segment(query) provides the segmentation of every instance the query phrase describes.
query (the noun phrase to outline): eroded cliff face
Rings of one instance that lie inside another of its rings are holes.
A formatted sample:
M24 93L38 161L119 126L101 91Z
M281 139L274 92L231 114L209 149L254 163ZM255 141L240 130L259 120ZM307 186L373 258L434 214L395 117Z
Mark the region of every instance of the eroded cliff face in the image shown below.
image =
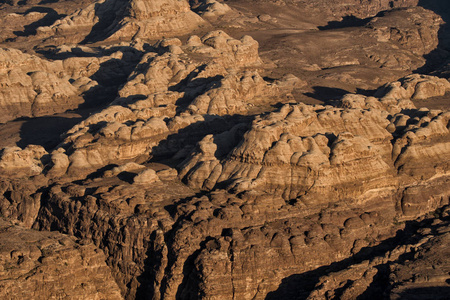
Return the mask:
M447 286L447 273L449 268L447 260L442 258L448 256L448 205L444 207L432 216L428 215L419 221L406 223L404 233L398 234L397 239L398 245L386 243L378 248L374 257L368 260L362 255L353 260L330 269L323 277L318 278L315 289L306 299L323 299L338 296L342 299L354 299L358 297L370 297L377 294L389 299L398 299L415 297L423 299L444 299Z
M7 299L46 299L64 297L83 299L123 299L119 289L112 276L109 268L106 264L103 252L95 247L89 240L82 241L69 236L54 232L47 232L31 230L1 219L0 223L1 233L0 252L1 268L0 275L1 297Z
M3 35L0 95L2 114L0 165L0 275L5 298L42 299L62 296L83 299L314 299L369 297L400 298L416 290L440 296L449 279L446 254L450 189L450 114L448 100L450 84L446 78L416 73L431 54L444 62L449 50L442 46L442 26L447 17L419 6L419 1L338 1L258 2L258 8L246 2L191 1L104 1L90 2L44 4L29 12L34 1L18 4L18 16L11 15L12 5L1 3L7 17L21 20L21 25L10 25ZM26 125L13 132L22 117L47 116L56 112L63 119L69 109L80 118L69 130L53 129L62 136L52 143L29 144ZM38 14L49 18L34 24ZM324 18L314 24L311 16Z
M176 36L185 34L201 27L207 26L207 22L192 11L187 1L157 1L135 0L128 1L124 0L100 0L81 8L61 19L59 19L49 26L42 26L37 29L37 33L38 37L47 37L55 43L74 43L98 41L106 36L109 39L114 40L127 39L139 37L154 39L160 38L164 36Z

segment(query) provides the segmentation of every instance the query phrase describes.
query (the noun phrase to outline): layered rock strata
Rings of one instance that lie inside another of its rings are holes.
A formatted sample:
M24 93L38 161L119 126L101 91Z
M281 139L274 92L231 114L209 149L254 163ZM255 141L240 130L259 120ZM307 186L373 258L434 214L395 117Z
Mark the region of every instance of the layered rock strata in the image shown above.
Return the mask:
M77 106L82 100L77 97L77 90L68 80L62 70L62 64L51 63L34 56L26 54L14 49L0 49L0 62L1 66L0 83L2 87L0 94L0 106L3 112L0 118L0 122L5 122L18 117L27 116L39 116L63 111Z
M119 91L119 97L105 109L91 116L67 132L63 147L58 150L58 155L68 155L70 163L69 170L70 175L91 172L100 167L113 163L153 155L173 155L198 139L185 134L187 128L197 128L203 132L215 133L233 127L229 120L247 118L241 116L278 102L288 93L295 87L305 84L294 76L286 76L272 83L267 82L257 73L257 68L263 66L258 54L258 43L246 35L240 40L233 39L221 31L214 31L200 38L196 36L191 37L184 46L178 39L169 39L161 41L156 49L144 55L134 71L130 75L127 82ZM159 144L170 135L176 140L166 144Z
M64 134L62 143L52 150L35 145L4 148L0 153L0 215L10 221L1 224L0 276L4 274L4 297L60 297L99 299L301 299L345 298L380 296L402 297L419 288L432 292L448 283L448 269L445 260L448 228L450 127L449 111L415 108L415 104L449 92L448 80L415 74L384 85L374 95L346 94L336 105L307 105L294 100L290 91L306 84L291 74L277 80L265 77L268 65L258 56L258 43L248 35L236 40L221 30L187 39L167 38L150 45L148 40L163 35L188 33L206 23L192 13L186 1L159 2L102 0L45 28L38 28L36 39L49 37L35 51L55 60L49 61L17 52L18 61L26 57L25 65L56 76L58 86L64 87L67 82L74 88L74 95L97 100L99 95L112 103L89 116ZM377 39L377 46L362 48L366 60L349 56L354 52L346 50L324 56L314 53L322 62L301 74L320 71L323 78L346 79L336 68L358 66L372 60L378 71L387 68L408 72L425 61L421 56L435 48L441 19L419 7L389 11L364 21L366 25L357 37ZM352 14L362 17L373 16L378 10L409 5L418 1L348 1L336 8L320 0L307 5L333 8L337 18ZM229 6L215 1L192 1L198 13L209 19L226 22ZM128 40L114 45L59 45L65 41L109 43L117 39ZM32 76L24 71L15 77L15 64L8 82ZM377 56L386 44L396 50L385 57ZM354 30L346 28L331 32L321 31L335 37ZM340 38L327 45L334 52L334 46L351 38ZM41 280L46 280L49 289L38 289ZM269 20L261 15L252 24ZM48 87L36 83L36 90Z
M449 229L448 218L448 205L436 213L437 217L428 216L424 221L408 223L408 231L398 236L398 246L386 244L378 250L379 254L369 260L355 259L345 267L338 270L329 271L327 275L320 277L314 289L306 299L324 299L339 295L340 299L354 299L358 297L382 297L388 299L445 299L448 286L449 274L449 265L444 257L448 256Z
M156 1L134 0L129 1L121 0L100 0L63 18L58 20L50 26L40 27L36 30L39 37L48 37L56 43L69 42L75 43L95 41L107 39L112 40L127 39L143 37L152 39L187 34L198 28L208 26L205 21L191 10L187 1Z
M0 50L0 64L2 68L0 76L0 83L2 87L0 94L0 106L3 111L0 122L6 122L19 117L35 117L54 114L77 108L81 104L91 101L92 95L105 90L109 87L119 84L128 76L140 55L140 51L132 47L103 47L98 52L86 47L74 47L64 46L52 50L53 54L61 59L51 61L10 48L4 48ZM76 53L83 54L76 57ZM102 99L101 95L96 98Z
M340 200L348 198L369 199L376 196L381 191L402 189L411 184L416 186L419 176L422 182L420 186L424 189L431 183L448 177L447 167L448 163L449 112L410 109L413 104L405 99L406 108L411 111L407 114L403 113L397 105L397 112L391 114L381 109L382 103L373 98L365 100L369 103L377 103L378 109L373 105L366 104L371 109L319 107L312 107L304 105L285 106L279 111L254 121L251 128L229 153L220 150L221 145L225 144L226 135L207 136L199 143L196 151L180 167L180 176L191 186L207 189L225 185L230 190L237 193L251 189L281 195L286 199L295 199L303 203L319 203L322 198L327 204L331 199ZM405 196L404 210L408 210L412 203L406 204L408 196ZM440 185L444 190L444 194L448 193L443 180ZM411 187L411 196L417 187Z
M46 299L64 297L82 299L123 299L119 289L111 275L111 271L105 262L105 257L102 251L93 246L91 242L79 240L59 233L30 230L1 219L0 224L0 296L5 299Z

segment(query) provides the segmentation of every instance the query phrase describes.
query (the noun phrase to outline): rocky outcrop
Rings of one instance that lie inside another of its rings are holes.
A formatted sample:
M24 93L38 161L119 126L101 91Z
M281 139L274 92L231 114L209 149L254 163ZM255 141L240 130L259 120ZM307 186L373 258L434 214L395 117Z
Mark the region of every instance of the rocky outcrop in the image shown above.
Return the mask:
M217 133L235 126L226 120L246 118L232 115L249 115L282 100L289 100L286 96L292 89L305 83L292 75L286 76L272 83L265 81L255 69L262 65L258 52L258 43L250 37L245 36L240 40L233 39L222 31L214 31L202 37L192 36L184 46L178 39L168 39L158 42L156 49L144 55L134 71L130 75L127 82L119 91L119 97L109 107L98 113L91 116L67 132L63 147L70 160L69 174L79 176L109 164L141 157L144 161L149 155L172 155L200 140L203 133ZM159 144L170 135L176 140L162 145ZM201 128L201 132L185 131L189 128Z
M426 62L423 58L423 56L433 51L439 44L439 31L444 22L441 16L421 7L410 7L408 8L391 10L383 12L370 20L365 26L369 30L368 33L374 40L378 44L380 48L368 47L365 51L368 58L384 69L402 70L413 71L423 66ZM389 44L391 51L385 51L381 50Z
M34 145L30 145L23 149L16 147L9 147L2 149L0 156L0 171L2 176L15 177L28 177L38 175L42 173L45 165L48 154L43 147Z
M346 95L341 102L342 108L300 105L284 106L280 111L254 120L251 128L240 141L231 139L225 134L204 137L192 154L180 167L180 175L190 186L208 189L225 185L235 193L251 189L281 195L286 199L294 199L308 203L311 198L317 206L318 199L343 199L347 197L368 197L375 186L388 189L408 186L411 182L409 177L433 180L441 176L448 177L448 173L440 171L447 168L448 161L445 157L449 135L448 126L448 112L423 109L417 110L409 99L416 97L424 98L445 93L448 80L418 75L412 75L399 82L390 83L378 92L380 98L357 95ZM353 189L348 189L344 174L348 174ZM398 178L395 174L404 174L405 178ZM356 194L345 194L350 190ZM225 145L227 150L220 149Z
M397 203L401 196L389 191L377 190L377 197L362 203L348 198L344 201L336 201L326 205L308 206L300 202L288 202L277 196L261 193L255 190L243 192L237 196L220 190L201 196L193 196L191 190L171 180L154 180L156 174L160 179L166 171L145 170L129 165L121 175L115 178L109 177L53 186L34 226L41 229L57 228L63 232L90 239L105 252L114 275L121 288L131 299L136 295L152 295L156 298L169 299L176 297L191 299L206 297L234 297L242 299L265 299L270 292L278 293L278 288L284 279L309 271L356 254L365 257L371 254L363 247L377 248L380 242L391 237L405 225L398 221L404 217ZM136 180L139 175L129 182L125 175L130 173L143 174L152 180L143 182ZM438 205L447 204L448 197ZM175 194L181 200L173 200ZM170 189L170 193L162 193Z
M282 195L288 199L298 198L302 201L309 202L307 199L333 199L341 199L351 195L345 195L345 176L341 175L344 170L348 171L349 181L362 183L369 182L380 187L384 185L375 178L388 178L392 176L392 169L385 160L390 154L389 132L385 129L389 123L382 112L370 112L358 110L344 111L345 110L318 107L319 114L311 107L299 105L291 107L287 106L265 118L254 121L252 127L238 144L225 158L222 162L214 156L217 146L213 141L218 140L207 137L199 144L199 151L182 165L180 175L191 185L210 189L222 182L228 182L228 186L235 192L251 189L257 190L261 188L267 192ZM371 165L367 173L360 172L362 167L359 163ZM325 194L331 191L329 185L334 186L334 194ZM364 193L365 188L351 190ZM392 185L392 180L388 180L386 188ZM348 149L353 149L351 157ZM372 189L368 186L366 191ZM356 181L354 176L359 176Z
M386 100L398 99L399 100L403 99L422 100L433 97L442 96L450 91L450 84L447 79L424 75L414 74L405 77L397 81L389 83L380 88L375 95L381 98L381 101Z
M397 10L392 10L385 12L379 17L373 18L366 26L373 30L374 35L379 42L393 42L417 55L427 54L436 48L439 42L438 37L438 31L443 22L442 18L438 15L421 7L413 7Z
M31 55L25 54L18 50L5 48L0 50L0 64L2 68L0 76L0 84L2 87L0 91L0 106L3 112L0 118L0 122L5 122L23 116L40 116L63 111L71 108L75 108L82 100L77 95L77 90L68 80L64 75L61 64L48 62Z
M343 16L354 16L360 18L364 18L371 17L377 14L378 12L395 8L399 8L412 6L416 6L419 1L417 0L396 0L392 1L386 0L377 1L365 0L355 0L343 1L335 0L331 2L324 0L320 0L312 2L300 0L305 5L307 5L315 9L320 9L326 12L331 15L342 17Z
M193 9L196 12L205 19L213 21L219 17L220 17L229 13L233 10L225 3L214 0L202 0L200 1L191 1Z
M44 299L64 297L83 299L123 299L117 285L111 275L111 271L105 262L105 257L103 253L86 240L82 241L56 232L41 232L24 228L1 219L0 224L0 294L3 299Z
M369 212L358 209L356 203L349 203L332 205L328 208L307 208L301 205L288 204L280 197L249 192L237 197L221 190L202 197L189 196L192 191L164 180L129 185L109 179L103 179L116 184L115 188L109 189L103 180L81 184L56 185L50 192L47 204L42 207L36 226L42 229L55 228L67 233L86 238L91 238L108 256L108 263L113 269L116 280L129 297L152 294L157 298L169 299L179 295L187 299L194 299L203 295L207 297L231 297L263 299L268 292L276 289L281 279L297 272L303 272L325 263L330 263L337 257L344 257L357 252L377 236L393 234L398 226L391 221L395 215L394 202L388 197ZM175 194L182 196L180 201L168 201ZM169 184L172 195L160 192L168 189ZM169 212L163 207L172 202ZM333 213L333 209L338 209L340 213ZM327 258L322 257L326 251Z
M447 204L449 199L447 158L448 112L413 109L407 112L395 108L390 114L382 102L375 108L337 108L299 104L283 106L280 110L254 120L250 128L245 122L218 134L207 135L198 143L197 148L180 169L179 177L195 189L202 188L205 195L193 195L193 191L174 180L174 171L149 168L136 164L128 164L93 174L83 182L55 185L48 194L34 226L41 229L58 228L63 232L90 239L108 255L108 264L113 268L116 280L129 296L151 294L156 298L169 299L176 297L189 299L223 297L262 299L282 294L283 281L311 271L356 254L366 257L365 247L377 248L383 240L393 237L403 222ZM364 278L370 280L376 274L370 270ZM220 187L228 187L229 192L223 191Z
M0 294L4 298L55 298L60 297L98 299L301 299L401 297L413 289L442 288L449 281L446 260L450 171L450 112L416 107L435 97L444 97L450 87L446 79L416 74L402 77L425 62L424 56L436 46L441 18L419 7L390 10L373 17L379 10L417 4L417 1L299 1L292 3L193 1L145 1L105 0L89 3L79 0L38 4L56 9L62 6L80 6L79 11L57 10L69 14L48 27L28 26L26 35L36 28L37 36L8 40L9 46L26 48L33 43L34 56L15 50L5 50L5 92L12 83L21 94L45 92L52 101L69 86L75 98L86 102L76 113L81 121L52 144L29 145L25 136L20 136L19 147L7 147L0 151L0 216L8 221L0 221ZM220 28L231 28L234 37L261 27L268 30L255 32L266 52L261 59L256 39L243 35L239 40L220 30L204 33L211 23ZM71 106L55 101L40 107L29 116L63 111ZM7 124L1 128L19 128L24 134L31 122ZM283 72L293 71L311 84L310 90L300 90L307 82ZM313 97L322 104L309 105L299 101ZM339 100L332 93L344 94L351 90L358 91ZM272 68L284 59L287 63L281 71ZM370 89L400 76L373 93ZM279 45L288 46L290 52L276 52ZM354 84L372 83L359 92ZM35 0L15 4L29 7ZM333 90L321 84L337 83ZM198 35L182 36L196 30ZM212 23L204 22L194 11ZM45 291L38 283L46 282Z
M446 79L433 76L415 74L401 78L397 81L387 83L379 88L374 94L374 96L366 96L359 94L347 94L340 99L339 106L346 108L380 109L389 111L392 114L399 113L403 110L414 110L415 106L412 100L418 101L440 96L444 96L450 89L450 83Z
M0 75L0 106L4 112L0 118L0 122L6 122L19 117L35 117L54 114L77 108L81 104L103 98L102 94L111 94L106 89L119 85L123 82L139 60L141 52L132 46L114 47L103 47L98 50L94 50L88 47L80 47L60 46L47 53L57 59L51 61L10 48L4 48L0 50L0 64L2 68Z
M193 192L180 184L168 184L168 180L162 181L158 178L166 178L170 170L165 169L156 171L150 168L143 171L135 165L127 165L120 169L112 170L121 172L116 176L112 177L105 174L104 179L98 178L91 185L81 184L56 184L45 197L47 204L42 207L34 227L41 229L58 228L63 232L83 238L92 240L94 244L102 249L107 257L107 263L112 268L114 277L120 287L123 294L128 298L134 298L137 293L143 295L150 295L155 292L153 278L146 273L156 272L164 262L154 258L161 257L166 250L164 232L169 231L174 221L163 206L171 202L174 193L182 198L191 196ZM147 269L155 262L155 270ZM110 184L114 184L115 188L110 189Z
M70 42L74 43L103 40L105 39L112 40L142 38L156 39L160 38L187 34L200 27L208 26L206 22L191 10L187 1L179 1L171 0L167 1L123 0L99 0L84 8L78 10L72 14L56 21L53 25L45 27L39 27L37 30L38 36L42 37L49 36L55 43Z
M353 259L350 263L328 269L327 274L319 278L313 290L306 299L324 299L339 295L340 299L354 299L358 297L382 297L388 299L416 298L421 299L445 299L444 293L447 288L448 272L449 268L448 263L444 258L448 254L447 245L449 238L448 205L440 213L436 213L437 217L430 217L420 222L408 222L404 231L396 237L396 243L387 243L376 250L377 254L369 259L365 259L361 256Z
M122 38L141 37L149 38L150 37L154 39L164 37L187 34L198 28L207 26L206 22L191 10L188 1L175 1L177 0L161 1L132 0L128 3L123 20L119 21L117 27L112 29L114 33L109 37L112 39Z

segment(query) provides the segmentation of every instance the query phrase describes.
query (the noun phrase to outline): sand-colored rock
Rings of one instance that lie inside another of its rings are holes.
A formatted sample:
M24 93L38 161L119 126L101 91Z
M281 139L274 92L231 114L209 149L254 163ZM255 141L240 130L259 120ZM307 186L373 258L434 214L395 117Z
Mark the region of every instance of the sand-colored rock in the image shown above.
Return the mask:
M283 107L280 111L254 121L251 129L246 133L241 141L235 142L236 147L226 155L222 161L205 151L204 143L208 140L211 145L206 149L214 149L212 139L207 137L199 145L201 149L181 166L180 176L185 178L188 183L200 187L213 187L215 183L228 182L229 187L236 192L251 189L261 189L267 192L278 194L290 199L299 197L307 202L310 196L315 199L338 199L344 196L343 192L347 188L339 189L339 185L346 186L346 180L342 172L349 174L349 181L362 183L361 189L352 189L360 195L369 190L371 184L383 186L381 178L392 177L392 169L388 159L391 153L390 134L385 128L389 124L385 111L346 110L316 107L317 113L314 108L302 105ZM335 186L336 194L325 195L325 190L329 191L328 184ZM361 172L363 166L371 165L368 173ZM388 180L385 187L389 187L394 181ZM368 187L363 187L367 179ZM354 176L361 176L357 181Z
M0 296L5 299L46 299L62 297L67 297L81 299L123 299L116 283L111 275L111 271L105 262L105 257L102 251L97 248L91 243L73 238L59 233L51 232L41 232L24 228L1 219L0 224L1 229L0 250Z
M431 76L417 74L413 74L400 79L399 81L388 83L379 89L375 95L383 100L400 100L405 99L424 100L428 98L445 95L446 92L450 91L450 84L447 79Z
M200 27L208 26L206 22L191 10L188 1L181 1L175 0L159 1L131 0L127 6L123 19L119 21L117 26L113 29L113 33L109 39L124 38L130 38L141 37L157 39L166 36L171 36L187 34Z
M364 110L358 109L314 108L302 105L286 106L279 111L268 116L254 121L251 129L239 140L220 141L222 136L207 136L200 142L190 157L181 164L179 176L192 186L210 190L217 185L225 185L233 192L237 193L249 190L258 190L283 196L286 199L294 199L308 205L317 205L321 199L343 199L347 197L366 199L377 196L372 192L379 189L394 189L411 184L415 185L419 179L424 180L420 187L424 192L405 193L401 206L405 215L415 215L421 210L432 209L448 192L444 183L448 178L449 132L447 126L449 117L447 112L431 111L424 109L411 111L409 115L399 112L392 115L381 109L383 106L381 101L377 109ZM236 145L234 149L221 152L220 145ZM402 177L393 177L398 172ZM348 184L352 185L351 189L347 188ZM427 194L435 195L428 198Z
M378 1L362 0L336 1L332 3L326 0L321 0L310 2L305 0L301 0L303 5L308 5L313 7L317 9L323 10L329 12L334 12L336 16L345 15L350 16L354 16L360 18L365 18L373 16L377 14L378 12L387 10L393 8L400 8L414 6L420 1L416 0L400 0L392 1L384 0Z
M123 172L126 172L139 171L145 168L145 166L132 162L130 162L123 165L115 167L110 170L105 171L103 175L105 177L111 177L116 176Z
M141 171L135 178L134 176L133 182L136 184L148 184L156 182L159 182L160 180L156 172L152 169L147 169L143 171Z
M14 177L18 177L31 176L38 175L42 173L47 159L48 153L43 147L34 145L30 145L23 149L19 147L9 147L2 149L0 160L0 173L2 177L7 176Z
M64 153L63 149L59 149L51 153L50 161L49 166L48 164L49 169L46 173L47 176L52 177L58 177L62 176L66 173L70 163L68 156Z
M255 71L245 70L261 66L261 61L258 55L258 43L246 35L240 40L233 39L222 31L214 31L201 38L192 36L184 46L179 39L166 39L158 42L156 51L151 51L144 55L127 82L119 91L119 97L110 106L98 113L92 115L69 131L66 136L65 145L71 148L69 174L80 175L109 164L150 155L163 155L174 154L183 149L185 141L191 144L189 133L184 134L184 128L198 126L207 132L221 129L206 125L222 121L213 115L225 115L246 114L277 102L294 88L305 84L293 75L284 77L272 83L268 83ZM177 137L178 141L163 145L159 143L169 136L181 132ZM199 59L199 55L205 56L204 60ZM224 126L231 128L230 123Z
M0 215L15 224L41 231L19 230L17 225L0 230L0 235L14 230L13 248L6 245L3 259L11 288L0 289L29 299L39 292L45 298L59 297L63 291L68 298L113 299L122 296L127 299L300 299L401 297L410 289L424 288L432 296L431 286L442 289L448 282L446 256L449 196L450 116L447 110L426 109L422 107L445 99L449 81L425 75L409 75L425 63L448 55L444 47L446 28L433 5L445 7L442 1L419 2L435 12L416 7L389 9L419 5L417 0L379 1L353 0L317 1L140 1L111 0L92 2L85 0L63 1L13 1L0 5L0 18L14 9L24 14L14 24L5 27L8 47L25 51L9 55L21 65L14 80L36 81L45 91L64 87L58 80L67 81L85 101L76 111L34 120L20 120L1 125L2 142L21 145L3 149L0 155ZM51 144L38 138L47 134L38 126L54 118L73 127L57 138ZM31 7L58 19L53 25L25 24ZM52 114L51 108L40 103L39 114ZM38 281L48 283L49 289L39 290ZM222 29L208 33L203 25ZM28 237L38 238L37 249ZM371 91L390 81L376 93ZM209 25L192 10L208 19Z
M0 122L5 122L19 117L28 116L40 116L64 111L68 109L76 107L82 100L77 97L77 91L64 76L61 65L57 63L52 63L38 58L38 57L23 53L18 50L5 48L0 50L0 64L2 67L0 74L0 106L3 111Z
M57 43L67 42L78 43L83 41L100 40L108 39L113 40L138 38L145 37L143 38L157 39L166 36L174 36L187 34L200 27L207 26L207 23L190 9L188 2L184 0L180 1L171 0L167 1L155 1L133 0L128 1L120 0L98 0L98 1L78 10L72 14L58 20L50 26L40 27L37 30L39 37L49 36Z
M219 18L225 16L223 15L231 14L235 13L226 3L214 0L201 0L192 2L191 6L193 10L205 19L211 22L215 22Z
M402 46L409 49L412 53L420 55L426 54L435 49L438 43L437 35L439 28L443 21L441 17L428 10L421 7L412 7L401 9L388 11L382 14L382 17L374 17L366 26L372 29L376 38L381 42L391 41L397 43Z
M434 217L430 217L420 222L412 222L397 238L400 245L387 244L380 248L377 255L369 259L363 254L350 263L332 268L319 279L314 288L307 298L311 300L316 299L323 299L337 295L342 299L354 299L360 297L377 297L381 295L389 299L445 299L446 282L449 278L448 271L449 267L447 262L444 258L448 253L446 245L449 239L448 222L442 214ZM448 213L448 205L442 210Z

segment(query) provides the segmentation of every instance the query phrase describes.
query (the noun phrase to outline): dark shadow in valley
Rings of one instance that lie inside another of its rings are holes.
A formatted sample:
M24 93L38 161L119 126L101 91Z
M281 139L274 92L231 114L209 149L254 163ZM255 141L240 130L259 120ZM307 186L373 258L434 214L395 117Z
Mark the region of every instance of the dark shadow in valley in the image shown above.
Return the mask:
M18 147L24 148L28 145L31 144L43 146L47 151L52 149L58 145L61 141L60 136L87 116L82 114L80 117L47 116L32 118L21 118L12 122L25 120L20 129L20 141L16 143Z
M41 1L37 4L42 5L51 4L59 2L59 0L43 0Z
M55 46L51 46L49 47L44 48L46 49L40 48L38 48L34 49L35 52L42 55L47 59L52 60L64 60L68 58L75 57L97 57L101 56L99 53L91 52L90 53L82 51L81 49L77 48L72 48L72 52L67 52L57 53L58 48Z
M374 18L369 18L361 19L355 16L351 15L349 16L344 16L341 21L329 21L327 25L323 26L318 26L318 29L322 31L323 30L337 29L344 28L355 27L359 27L364 26Z
M93 172L87 175L85 179L83 179L77 180L72 182L79 185L83 185L85 184L85 180L92 180L96 178L100 178L100 177L104 176L105 172L113 169L119 166L116 164L110 164L100 168Z
M176 107L176 113L178 114L182 112L188 108L189 104L199 95L204 94L213 89L221 87L221 79L223 79L223 75L218 75L213 77L207 78L198 78L191 81L183 88L177 89L180 91L184 91L183 97L179 98L175 103ZM175 89L168 88L171 91L175 91Z
M183 97L179 98L175 103L176 107L176 114L180 113L185 110L194 99L199 95L204 94L210 90L221 87L221 80L225 77L221 75L217 75L213 77L201 78L195 78L208 66L205 64L201 65L191 72L182 80L176 84L168 88L169 91L171 91L183 93Z
M155 292L154 285L156 278L157 274L157 270L159 269L164 258L164 255L162 249L159 249L157 241L154 241L157 239L155 230L149 235L149 244L147 247L146 257L144 261L144 270L136 279L139 284L136 291L135 300L142 300L151 298Z
M365 89L357 88L355 93L358 94L360 94L366 96L374 96L375 92L376 94L377 89Z
M130 184L132 184L134 180L134 179L137 175L136 173L125 171L122 172L117 175L117 176L119 179Z
M168 260L164 270L164 274L170 274L173 266L176 262L177 255L174 250L173 245L176 233L182 226L188 216L182 215L176 217L177 207L194 199L204 196L205 194L200 192L193 196L181 199L174 203L164 207L171 216L176 219L170 230L163 235L164 240L164 244L161 244L160 237L156 231L152 232L147 248L146 258L144 262L143 272L136 278L140 285L136 292L136 299L148 299L152 297L155 292L163 295L165 291L168 287L167 276L157 279L158 273L162 271L162 263L166 257ZM189 281L191 272L193 271L195 259L204 247L205 242L209 240L208 238L200 244L200 248L195 251L185 260L183 268L183 279L177 291L176 299L188 299L186 298L180 298L180 292L181 294L188 283L189 291L198 290L198 283L194 284ZM167 246L168 253L164 255L164 250L163 245Z
M420 222L414 221L407 221L403 230L397 231L396 236L383 241L379 244L375 246L362 248L359 252L352 256L347 258L316 269L299 274L295 274L288 277L284 278L276 291L271 292L266 296L265 300L290 299L306 299L314 289L320 278L335 272L347 269L353 265L372 259L378 256L383 256L388 252L402 245L414 244L420 241L424 237L420 234L417 234L418 230L427 227L431 229L433 233L437 234L437 229L440 225L433 225L433 219L426 219ZM358 299L389 299L386 280L388 272L388 264L380 264L378 267L378 282L374 281L367 291L361 295ZM408 260L414 259L414 251L400 256L396 263L402 263ZM379 290L384 288L384 294L380 294Z
M425 55L426 62L425 65L415 70L416 73L432 73L439 76L449 78L450 76L450 1L436 0L420 0L417 5L432 11L440 16L444 22L439 29L438 34L439 43L436 49Z
M306 96L320 101L325 105L329 105L336 106L340 104L340 100L344 95L352 93L360 94L366 96L374 96L377 90L371 89L365 89L357 88L355 92L351 92L343 89L334 87L318 86L313 86L313 92L302 93Z
M153 157L149 162L154 162L163 163L175 169L186 157L190 153L181 154L181 152L192 151L195 145L207 135L212 134L219 134L229 130L239 124L250 124L253 119L253 116L243 116L241 115L225 116L218 117L218 116L205 115L205 121L201 121L191 124L175 133L170 135L151 150ZM228 148L234 146L228 141L223 141L228 143L227 147L222 147L218 144L218 149L216 153L217 158L224 154L219 151L224 148ZM237 135L245 133L238 130L236 133Z
M46 7L33 7L22 14L26 14L34 12L43 13L47 14L41 19L30 24L24 26L24 31L14 31L13 33L17 36L21 36L26 37L31 35L35 35L37 32L37 28L43 26L49 26L53 24L57 20L67 16L63 14L58 14L54 9Z
M338 100L340 99L346 94L351 93L348 91L343 89L321 86L313 86L313 92L304 93L304 95L315 99L324 102L324 104L329 105L336 105Z
M20 141L16 144L20 147L23 148L30 144L41 145L47 150L50 150L57 146L62 140L60 136L75 125L95 113L108 106L117 97L119 88L125 83L129 75L134 69L136 65L139 61L142 53L133 49L136 53L134 61L125 61L118 59L111 59L101 63L99 69L90 78L96 81L99 84L92 87L81 95L83 100L76 109L68 110L64 113L60 113L59 116L47 116L32 118L23 118L18 120L26 120L21 127L20 132ZM109 51L117 50L118 51L123 49L117 47ZM111 52L101 53L101 55L109 55ZM75 117L64 116L69 114ZM51 52L46 55L52 56Z
M441 286L437 287L427 287L407 289L398 294L396 299L401 300L419 300L417 299L424 300L448 300L450 296L450 287Z
M215 240L211 237L206 237L206 239L200 243L200 248L193 252L185 261L183 267L183 279L181 283L178 287L177 292L175 298L176 300L191 299L196 299L199 295L200 286L202 281L199 277L195 271L195 262L199 255L201 254L202 250L206 248L206 244L210 241ZM220 246L217 247L220 248Z
M127 55L133 58L131 59L118 59L114 58L101 62L98 70L88 78L96 81L98 85L91 88L83 94L84 103L79 106L79 109L95 107L99 107L100 108L109 103L117 97L120 87L127 82L128 76L132 73L143 54L143 53L131 47L112 47L112 48L93 55L99 57L111 55L113 53L119 51L126 53L131 51L132 55ZM87 54L81 50L80 54L76 51L74 56L79 57L85 57Z
M85 44L98 42L104 40L113 34L114 32L113 28L118 26L118 16L123 14L129 1L119 0L106 0L104 3L95 3L95 13L98 18L98 22L93 26L91 31L84 39L80 44Z

